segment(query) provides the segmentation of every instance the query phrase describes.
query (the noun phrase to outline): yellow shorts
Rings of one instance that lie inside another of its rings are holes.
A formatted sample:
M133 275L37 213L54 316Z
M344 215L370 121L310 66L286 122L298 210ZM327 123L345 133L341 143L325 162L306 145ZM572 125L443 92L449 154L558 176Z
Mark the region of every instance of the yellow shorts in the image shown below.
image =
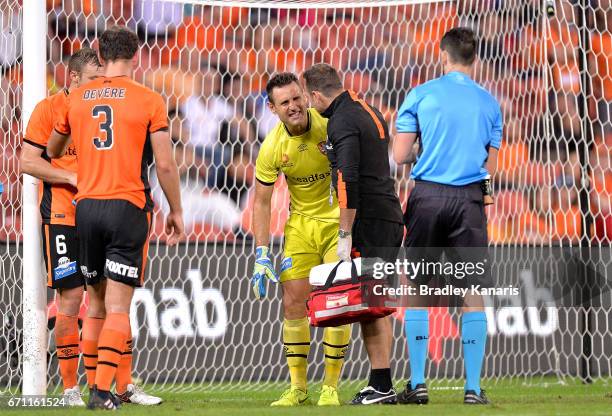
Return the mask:
M280 278L281 282L291 280L308 278L311 267L337 260L337 244L339 224L335 222L325 222L293 213L286 222L284 232L284 246L283 259L281 263L281 273Z

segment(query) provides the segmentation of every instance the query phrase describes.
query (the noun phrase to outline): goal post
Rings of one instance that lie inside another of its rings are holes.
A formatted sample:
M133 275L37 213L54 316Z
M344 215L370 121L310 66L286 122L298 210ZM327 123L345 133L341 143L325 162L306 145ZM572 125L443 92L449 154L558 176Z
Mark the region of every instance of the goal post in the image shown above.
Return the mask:
M22 307L23 349L22 362L23 368L22 395L46 395L47 385L47 296L43 269L38 190L40 181L24 173L23 178L22 226L23 258L28 260L22 262L23 278ZM47 17L45 0L28 0L23 3L23 27L28 29L23 31L23 69L22 132L24 132L31 114L38 102L47 96L46 78L47 58Z
M605 278L596 306L543 302L538 308L499 306L500 298L489 299L487 311L489 339L483 371L487 384L503 379L561 380L581 374L587 361L589 378L609 376L612 368L610 284L608 272L612 231L610 159L609 120L599 117L612 100L605 86L612 82L604 71L607 36L598 20L606 21L604 7L561 1L552 15L546 14L551 1L491 2L476 0L397 0L381 1L333 0L252 0L236 1L156 0L63 1L28 0L16 7L24 22L15 32L22 36L22 60L2 65L23 70L22 78L3 71L0 96L20 112L8 113L1 107L3 170L9 179L19 177L18 166L11 164L34 104L68 84L67 58L80 47L96 45L96 37L111 24L127 25L138 33L141 43L134 79L159 92L167 102L171 134L180 173L188 240L176 247L166 246L162 220L167 209L153 169L149 169L155 208L145 286L136 290L130 316L134 340L134 377L165 390L186 391L204 387L226 389L238 383L254 391L263 383L284 382L288 375L281 345L282 315L279 286L271 287L266 301L254 301L249 283L254 251L251 230L255 161L261 141L278 120L266 107L265 84L272 74L283 71L301 72L314 63L327 62L339 69L345 85L383 112L392 132L396 115L408 89L441 75L438 42L445 31L457 25L473 27L480 41L474 78L498 98L506 122L495 187L496 203L487 210L492 253L500 263L496 270L509 280L518 279L538 298L541 271L570 268L562 259L533 247L600 250L591 256L595 278ZM48 334L56 307L43 277L37 180L23 175L19 205L6 191L1 200L4 216L0 232L0 325L0 392L22 384L23 394L42 394L60 384L53 336ZM433 386L447 386L463 375L458 309L432 309L427 374ZM281 177L273 195L271 230L275 263L280 268L284 222L288 214L288 195ZM362 380L370 368L357 324L354 328L342 377ZM394 314L393 377L406 378L409 373L401 313ZM314 331L308 379L320 380L323 370L322 331ZM584 159L592 165L588 179L577 155L583 123L592 123L596 138ZM399 197L405 205L410 187L404 169L391 163ZM580 57L576 51L583 36L592 36L592 50ZM589 70L592 89L584 97L580 79ZM580 320L587 311L590 330L587 346ZM593 215L593 229L580 229L584 215ZM575 30L580 12L589 16L582 31ZM5 307L18 297L20 307ZM2 16L16 11L0 7ZM582 238L585 232L593 232L589 242ZM9 181L9 190L21 184ZM78 375L84 383L83 364ZM14 283L22 273L22 285Z

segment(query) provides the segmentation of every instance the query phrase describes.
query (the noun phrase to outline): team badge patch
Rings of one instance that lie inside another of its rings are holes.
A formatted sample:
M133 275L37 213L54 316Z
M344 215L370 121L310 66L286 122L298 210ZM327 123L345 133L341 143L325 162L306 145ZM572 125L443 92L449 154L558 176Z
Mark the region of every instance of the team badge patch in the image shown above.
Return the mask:
M76 273L77 271L76 261L72 261L72 263L68 257L61 257L58 261L58 266L54 270L54 280L58 280Z
M288 154L283 154L281 158L281 167L291 167L293 166L293 162L290 161L289 156Z
M318 143L317 146L320 152L324 155L326 155L327 152L325 144L327 143L324 141L322 141Z
M292 268L292 259L291 257L287 257L283 259L281 263L281 267L280 269L281 273L291 268Z
M306 151L308 148L307 144L303 143L298 146L298 151L301 152Z

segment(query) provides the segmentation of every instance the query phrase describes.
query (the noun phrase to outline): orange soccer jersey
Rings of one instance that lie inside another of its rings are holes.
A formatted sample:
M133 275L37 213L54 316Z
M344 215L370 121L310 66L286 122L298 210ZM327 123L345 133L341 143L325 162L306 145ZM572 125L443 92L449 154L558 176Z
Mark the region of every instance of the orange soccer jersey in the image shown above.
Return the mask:
M75 226L75 208L73 202L76 192L75 188L67 184L53 184L41 182L39 195L41 216L44 224L57 224ZM27 126L24 141L36 147L43 149L42 157L48 160L45 149L50 135L54 126L54 115L56 111L66 108L68 94L67 90L63 90L39 102L32 113ZM77 162L75 146L71 143L63 157L50 160L51 166L75 172L77 171Z
M168 128L167 113L165 103L160 95L125 76L119 77L101 77L75 90L70 94L66 108L58 115L55 128L59 133L71 135L78 154L78 186L77 201L87 198L94 199L118 199L127 200L142 209L151 210L153 205L150 195L147 173L148 166L152 161L152 150L148 134Z

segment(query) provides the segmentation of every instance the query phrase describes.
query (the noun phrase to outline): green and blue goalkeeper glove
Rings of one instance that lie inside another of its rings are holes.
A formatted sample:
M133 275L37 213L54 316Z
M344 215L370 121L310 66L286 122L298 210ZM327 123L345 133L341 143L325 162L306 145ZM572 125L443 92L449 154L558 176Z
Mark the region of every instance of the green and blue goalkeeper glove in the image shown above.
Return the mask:
M251 284L256 298L260 299L266 296L266 278L275 283L278 283L279 279L275 271L271 260L268 254L269 250L268 246L260 246L256 248L256 258L253 275L251 279Z

